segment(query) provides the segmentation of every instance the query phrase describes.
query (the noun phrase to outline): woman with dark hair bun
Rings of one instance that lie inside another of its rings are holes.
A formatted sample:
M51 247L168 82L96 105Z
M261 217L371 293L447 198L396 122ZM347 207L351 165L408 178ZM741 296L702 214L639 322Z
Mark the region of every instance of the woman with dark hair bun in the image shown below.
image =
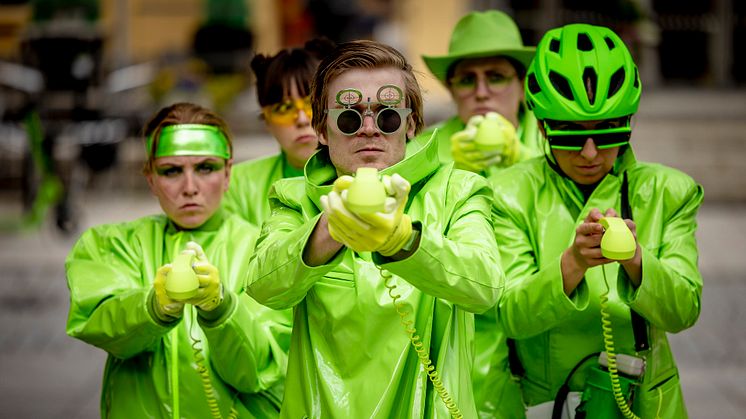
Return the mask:
M309 97L311 81L319 63L336 45L326 38L316 38L305 43L303 47L284 49L272 56L257 54L250 63L257 80L256 89L259 104L262 110L261 118L270 134L277 140L281 150L279 154L237 164L233 169L230 190L225 194L224 207L259 227L269 214L269 205L266 198L271 185L278 179L303 175L303 168L308 158L316 151L318 143L317 135L311 125L312 113Z

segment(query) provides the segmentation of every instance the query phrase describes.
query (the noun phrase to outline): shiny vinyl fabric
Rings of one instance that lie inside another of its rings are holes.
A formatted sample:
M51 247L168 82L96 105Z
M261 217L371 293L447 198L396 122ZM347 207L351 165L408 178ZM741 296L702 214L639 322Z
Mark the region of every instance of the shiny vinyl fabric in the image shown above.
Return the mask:
M651 349L640 354L647 362L643 383L635 398L633 410L641 418L654 418L660 406L661 418L685 418L686 414L676 365L665 333L675 333L692 326L697 320L701 307L702 279L697 267L698 254L695 237L697 211L703 200L703 188L682 172L656 164L637 162L630 147L617 161L611 173L602 180L584 204L582 194L571 180L556 173L542 157L519 164L490 179L495 189L495 232L499 242L508 285L499 306L498 317L506 333L517 340L518 354L526 371L522 384L525 399L529 406L552 400L572 368L586 355L604 350L600 313L600 293L605 290L604 274L611 289L609 302L616 353L635 354L629 309L637 311L649 323L648 332ZM622 175L626 171L628 178L629 201L642 253L642 284L637 290L632 287L623 268L616 263L590 268L579 286L568 299L563 290L560 266L561 253L573 243L576 228L592 208L614 208L620 215ZM583 389L584 374L582 368L571 380L571 390Z
M283 168L286 163L282 153L277 155L239 163L233 166L231 172L230 186L222 201L222 205L228 212L236 214L250 223L260 228L263 222L269 215L270 211L267 197L271 186L276 181L283 178Z
M491 191L482 177L447 166L440 167L437 157L437 142L420 140L409 141L406 159L382 172L386 174L398 173L413 184L407 212L422 230L419 248L407 259L395 263L377 254L359 253L344 249L325 265L310 267L302 262L302 252L320 216L319 198L330 191L336 173L325 151L318 152L306 165L307 179L288 179L277 182L270 196L272 215L264 226L255 257L251 260L249 293L260 302L276 309L294 307L294 321L285 397L281 418L425 418L448 418L450 414L430 383L405 331L377 266L390 272L399 295L444 383L466 418L476 417L470 373L473 353L473 312L482 312L494 306L501 293L504 279L498 261L499 256L490 221Z
M525 411L517 381L509 371L508 360L508 352L504 334L495 318L494 310L489 311L475 316L476 333L475 340L476 347L473 371L473 382L479 417L483 419L519 419L525 417ZM526 111L521 116L517 133L521 146L520 160L524 161L543 154L543 139L538 129L536 120L531 112ZM464 129L465 125L458 116L454 116L425 130L419 137L428 138L437 129L436 140L438 144L438 153L441 163L452 163L450 138L453 134ZM497 176L506 169L494 166L482 173L483 176Z
M108 357L102 386L101 415L107 418L173 418L177 402L181 418L211 418L206 395L198 372L190 335L199 340L222 416L226 418L233 405L242 418L276 418L282 395L282 379L286 370L290 331L290 319L286 313L271 310L255 302L243 292L246 266L253 250L258 230L236 217L219 212L198 229L178 232L164 215L147 217L131 222L98 226L85 232L67 257L66 268L71 300L67 329L69 335L107 351ZM208 319L196 314L197 310L187 304L183 319L172 323L162 323L148 310L149 296L156 270L184 248L189 239L202 245L209 261L219 269L227 303L216 309L217 318Z

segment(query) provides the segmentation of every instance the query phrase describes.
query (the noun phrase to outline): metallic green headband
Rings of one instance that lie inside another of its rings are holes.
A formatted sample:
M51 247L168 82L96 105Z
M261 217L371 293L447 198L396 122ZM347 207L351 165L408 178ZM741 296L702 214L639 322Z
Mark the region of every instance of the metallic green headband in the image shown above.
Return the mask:
M161 131L154 158L170 156L214 156L229 159L231 154L227 139L220 129L216 126L197 124L181 124L165 126ZM146 153L150 155L152 149L153 139L152 135L148 137Z

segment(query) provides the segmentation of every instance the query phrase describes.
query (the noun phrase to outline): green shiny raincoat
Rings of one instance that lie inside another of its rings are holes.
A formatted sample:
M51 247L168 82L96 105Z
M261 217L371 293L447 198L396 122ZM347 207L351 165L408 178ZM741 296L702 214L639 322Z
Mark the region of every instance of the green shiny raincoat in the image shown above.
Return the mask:
M178 232L164 215L147 217L131 222L98 226L85 232L67 258L66 268L71 300L67 329L67 334L107 351L108 355L102 386L101 416L108 418L173 418L178 406L179 418L212 418L197 366L190 335L198 339L211 380L223 418L227 417L232 405L242 418L259 418L276 417L282 394L281 380L285 373L290 335L290 318L256 303L242 291L247 262L253 252L257 229L236 217L219 212L198 229ZM215 318L203 318L188 304L181 320L166 324L156 320L149 305L152 282L158 268L171 261L190 239L202 245L209 261L219 269L226 301L212 313Z
M524 406L516 379L509 373L508 354L504 333L496 326L495 309L475 316L475 341L476 347L473 380L479 418L514 419L525 417ZM521 144L520 160L524 161L542 154L543 140L533 113L524 110L521 114L517 134ZM437 129L438 155L441 163L449 163L453 161L450 138L455 133L465 128L465 123L456 115L425 130L420 136L427 138ZM485 176L498 175L504 168L493 166L481 174Z
M609 302L616 353L635 354L630 314L632 308L647 320L651 349L640 353L647 361L643 384L636 394L632 411L642 418L654 418L660 406L661 418L685 418L686 414L677 369L666 335L684 330L694 324L700 312L702 279L697 267L698 255L695 237L697 211L703 200L703 189L684 173L661 165L637 162L630 147L617 160L613 169L598 185L586 202L574 182L554 171L542 157L515 166L492 178L495 192L495 226L508 285L499 305L498 317L507 334L517 339L518 354L526 373L522 381L523 393L527 404L533 405L552 400L572 368L586 355L604 350L600 313L600 296L604 289L604 272L610 288ZM594 207L602 211L612 207L621 215L621 184L624 171L628 177L629 202L642 252L642 282L640 288L633 289L623 268L617 263L590 268L576 290L569 297L564 294L560 266L561 255L573 242L576 228ZM582 368L571 380L571 391L582 391L584 375Z
M287 161L283 153L276 155L243 162L233 166L231 172L230 186L223 199L222 204L226 210L239 216L259 228L270 213L268 198L268 193L273 183L280 179L295 176L303 176L303 172L292 167Z
M327 265L308 267L301 259L303 250L320 214L319 197L331 191L331 184L337 175L325 151L316 154L306 165L306 178L278 181L270 197L273 214L265 225L250 267L250 295L273 308L295 307L294 321L285 397L281 416L285 418L430 418L450 417L444 404L433 390L405 331L377 266L392 273L396 290L442 378L445 386L467 418L476 417L470 373L473 351L473 312L483 312L495 304L502 290L503 278L490 220L491 192L483 178L467 172L453 169L452 165L440 167L437 158L437 143L412 140L408 145L406 158L382 173L398 173L412 183L407 213L421 226L422 235L418 250L405 260L394 262L376 254L358 253L343 248Z

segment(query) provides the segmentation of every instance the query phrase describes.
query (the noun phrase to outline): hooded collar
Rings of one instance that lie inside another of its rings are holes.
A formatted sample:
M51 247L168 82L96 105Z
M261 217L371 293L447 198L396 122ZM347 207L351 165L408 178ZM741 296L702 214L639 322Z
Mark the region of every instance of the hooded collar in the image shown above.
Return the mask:
M381 175L390 175L397 173L403 177L413 185L428 177L432 173L437 170L440 165L438 155L438 144L435 140L437 133L437 129L428 137L417 137L407 142L405 159L381 171ZM331 162L326 147L315 153L309 160L305 167L306 193L318 208L321 208L320 197L327 194L331 191L333 182L337 177L336 169Z
M617 182L621 186L622 178L623 173L635 165L637 161L631 146L627 146L627 150L620 156L618 156L611 171L604 176L596 186L591 196L599 192L605 194L611 189L618 190ZM558 171L558 167L556 168L550 164L550 170L558 175L553 177L557 180L560 192L563 196L563 201L568 202L573 202L578 209L582 209L587 201L577 184L570 178Z

